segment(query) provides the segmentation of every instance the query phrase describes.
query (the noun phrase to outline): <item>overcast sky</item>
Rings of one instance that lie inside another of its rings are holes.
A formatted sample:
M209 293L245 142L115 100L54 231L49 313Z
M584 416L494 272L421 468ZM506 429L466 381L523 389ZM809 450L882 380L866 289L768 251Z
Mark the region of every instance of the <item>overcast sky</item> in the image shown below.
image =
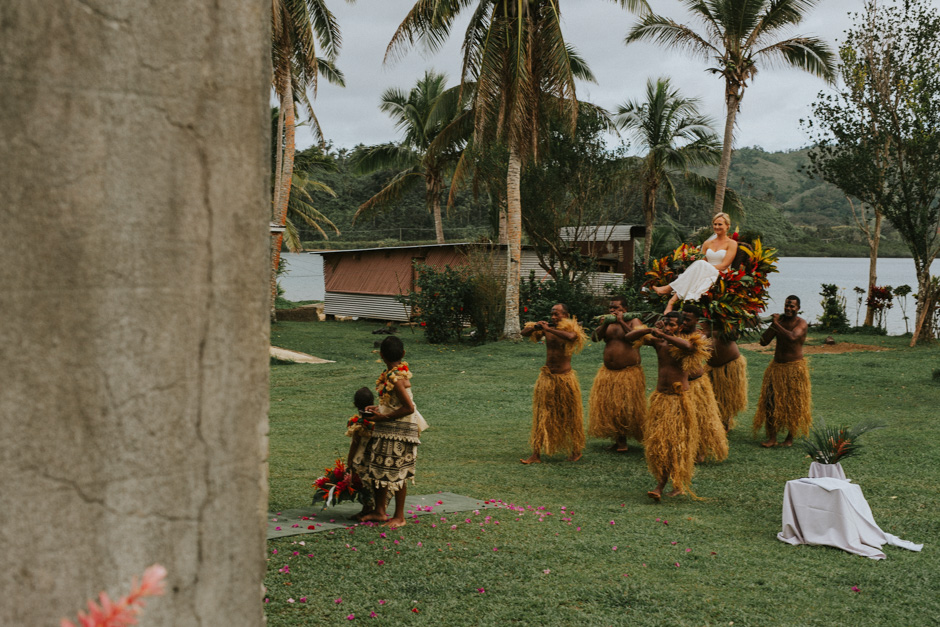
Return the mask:
M344 43L337 64L346 76L345 89L322 82L313 106L325 135L335 146L350 148L358 144L376 144L400 139L389 117L378 109L382 92L392 86L408 91L428 68L448 74L450 85L459 82L460 47L466 24L465 15L442 50L428 55L419 45L395 64L383 65L384 51L395 30L413 4L413 0L358 0L354 5L335 0L329 5L339 21ZM647 79L668 76L684 96L700 99L700 111L712 117L720 136L724 120L723 79L704 70L712 63L645 43L623 45L623 39L637 17L606 0L567 0L563 5L563 34L587 61L598 83L577 83L577 96L612 111L627 100L643 98ZM809 114L809 106L826 85L821 79L797 70L760 66L760 72L746 90L737 121L735 147L760 146L769 152L803 147L809 142L798 122ZM813 35L825 40L835 49L851 22L849 13L862 9L863 0L823 0L790 35ZM655 11L701 31L676 0L650 0ZM306 148L314 142L308 129L300 128L297 137L297 148ZM939 9L940 0L930 0Z

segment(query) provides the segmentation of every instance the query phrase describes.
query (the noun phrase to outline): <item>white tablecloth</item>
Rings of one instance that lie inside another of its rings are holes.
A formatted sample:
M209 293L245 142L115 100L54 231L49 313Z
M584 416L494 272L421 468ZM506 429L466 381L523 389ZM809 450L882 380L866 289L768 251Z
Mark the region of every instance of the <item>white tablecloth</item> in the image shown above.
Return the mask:
M777 536L779 540L795 545L804 544L833 546L849 552L875 559L883 559L887 556L880 549L885 543L914 551L920 551L923 545L914 544L882 531L874 521L871 510L859 487L848 480L833 478L804 478L787 482L784 493L782 517L783 530Z

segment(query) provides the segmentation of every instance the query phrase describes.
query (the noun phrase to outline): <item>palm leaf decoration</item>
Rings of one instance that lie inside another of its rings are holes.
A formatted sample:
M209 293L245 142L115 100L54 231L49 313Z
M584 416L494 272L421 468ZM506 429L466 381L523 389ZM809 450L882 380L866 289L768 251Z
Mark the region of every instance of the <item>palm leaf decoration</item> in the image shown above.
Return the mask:
M813 427L810 433L800 444L812 459L816 462L824 464L836 464L842 459L859 453L862 448L857 439L866 432L884 427L885 425L872 422L863 422L851 427L843 426L828 426L823 423Z

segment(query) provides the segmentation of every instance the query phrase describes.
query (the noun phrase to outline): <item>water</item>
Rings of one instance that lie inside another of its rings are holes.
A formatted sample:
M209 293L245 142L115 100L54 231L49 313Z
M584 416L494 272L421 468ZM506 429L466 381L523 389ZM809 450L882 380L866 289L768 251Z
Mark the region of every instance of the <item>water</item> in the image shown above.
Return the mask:
M853 288L857 286L867 291L869 262L868 258L821 258L795 257L780 259L777 265L779 273L769 275L771 300L765 313L782 313L784 300L791 293L801 298L801 316L811 324L816 323L822 312L821 284L836 284L846 300L846 313L851 326L864 322L865 310L864 299L856 315L857 295ZM887 258L877 260L877 285L896 287L906 284L912 288L912 293L908 295L906 308L909 330L913 333L915 322L917 280L913 261L909 259ZM887 330L891 336L905 333L905 324L899 302L896 297L893 306L885 315ZM932 276L940 270L940 261L932 264Z
M801 299L802 315L811 324L817 322L822 310L821 284L836 284L846 300L846 313L851 326L864 322L864 302L856 313L857 296L853 289L857 286L867 290L869 260L865 258L816 258L795 257L779 259L778 273L770 275L770 292L771 300L765 313L782 313L784 298L793 293ZM287 266L287 273L281 277L280 282L285 291L285 298L295 301L324 299L323 264L321 255L305 253L283 253ZM886 258L878 260L878 285L896 287L907 284L916 292L917 284L913 261L909 259ZM904 315L896 298L894 304L886 314L888 334L897 335L905 333ZM913 292L907 298L908 328L913 331L915 323L915 301ZM940 273L940 261L932 265L932 274Z
M285 292L284 297L291 301L304 301L309 300L322 301L325 297L323 266L323 259L321 255L306 253L282 253L281 257L285 260L286 272L280 277L279 282Z

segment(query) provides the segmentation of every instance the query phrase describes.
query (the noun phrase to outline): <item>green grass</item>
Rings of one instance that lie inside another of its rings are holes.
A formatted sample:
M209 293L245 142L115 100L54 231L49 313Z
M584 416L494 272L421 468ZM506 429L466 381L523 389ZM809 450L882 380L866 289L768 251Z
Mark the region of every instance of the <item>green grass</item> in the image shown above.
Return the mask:
M937 348L907 348L904 338L853 335L845 341L890 347L891 351L812 356L811 361L815 418L848 425L872 417L888 427L865 435L863 453L843 464L849 477L861 485L877 522L886 531L926 546L921 554L888 547L886 561L873 561L828 547L790 546L778 541L784 482L805 475L809 461L799 448L763 450L750 435L751 413L744 412L730 436L731 454L725 463L700 465L692 486L706 500L670 499L655 505L644 494L654 485L638 445L622 456L604 450L608 443L591 439L580 463L565 463L561 454L528 468L517 461L527 454L532 388L545 348L531 343L442 346L427 345L421 332L402 329L417 405L432 427L422 435L414 495L448 491L528 508L523 512L501 509L424 517L396 533L375 528L298 536L269 542L266 613L271 626L347 624L350 613L359 621L376 612L379 624L478 625L842 625L924 625L940 616L940 584L936 561L940 436L937 414L940 388L933 379ZM359 386L372 384L382 368L373 344L384 336L370 334L380 323L280 323L272 328L272 344L337 361L321 365L271 365L270 462L270 510L308 506L312 495L311 483L334 458L346 456L345 420L353 413L351 397ZM601 346L592 344L574 360L586 398L601 356ZM752 411L770 355L748 352ZM655 355L643 350L648 384L654 383Z

